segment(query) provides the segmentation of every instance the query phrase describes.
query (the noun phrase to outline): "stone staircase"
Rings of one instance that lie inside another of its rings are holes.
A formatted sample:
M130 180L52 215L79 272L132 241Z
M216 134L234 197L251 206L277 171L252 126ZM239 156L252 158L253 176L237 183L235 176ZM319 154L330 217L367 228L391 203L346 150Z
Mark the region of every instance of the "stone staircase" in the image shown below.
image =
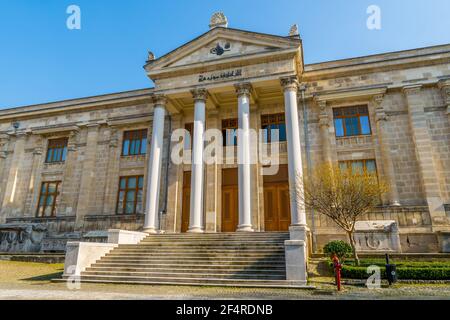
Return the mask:
M297 285L286 280L285 251L284 241L289 239L289 233L218 233L214 234L174 234L150 235L137 245L120 245L81 273L81 282L119 283L158 285L187 285L220 286L259 287L297 287Z

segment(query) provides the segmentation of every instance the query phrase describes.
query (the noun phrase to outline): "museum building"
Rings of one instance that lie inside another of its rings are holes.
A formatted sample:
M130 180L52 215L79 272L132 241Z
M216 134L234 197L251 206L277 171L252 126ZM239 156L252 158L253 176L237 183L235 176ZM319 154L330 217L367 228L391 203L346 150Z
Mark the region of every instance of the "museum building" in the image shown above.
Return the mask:
M329 219L318 213L300 208L290 193L296 176L311 171L317 164L328 163L367 169L389 183L390 189L377 208L362 219L369 222L395 221L402 252L449 252L450 212L450 45L445 45L304 65L302 41L295 25L286 36L272 35L229 28L224 15L215 15L207 32L161 57L149 53L144 72L154 84L152 88L0 110L0 251L63 251L68 241L105 242L109 229L175 234L287 232L291 226L307 226L311 248L318 252L331 239L345 239L346 235ZM269 146L275 142L280 167L275 174L265 175L264 170L271 164L262 157L255 163L237 163L237 146L241 143L244 156L263 145ZM213 163L202 162L205 152L204 132L214 129L224 133L222 159ZM180 144L171 134L178 129L185 129L188 134L182 137L184 163L176 163L170 159ZM254 146L248 133L236 138L237 130L262 132L260 144ZM368 250L373 246L369 242L358 244ZM279 129L278 140L271 135L273 129Z

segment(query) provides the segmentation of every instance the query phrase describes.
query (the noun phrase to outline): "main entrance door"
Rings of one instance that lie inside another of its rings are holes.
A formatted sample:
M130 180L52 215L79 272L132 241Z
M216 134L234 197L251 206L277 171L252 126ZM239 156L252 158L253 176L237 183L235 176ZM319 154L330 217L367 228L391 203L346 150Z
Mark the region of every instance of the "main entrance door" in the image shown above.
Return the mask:
M234 232L237 230L238 222L238 169L223 169L222 172L222 232Z
M190 171L188 172L184 172L183 184L182 203L182 217L181 232L183 233L187 232L189 228L190 210L190 201L191 179L191 173Z
M278 174L273 176L264 176L264 203L265 225L265 231L288 231L291 222L289 189L288 174L288 169L287 165L281 165Z

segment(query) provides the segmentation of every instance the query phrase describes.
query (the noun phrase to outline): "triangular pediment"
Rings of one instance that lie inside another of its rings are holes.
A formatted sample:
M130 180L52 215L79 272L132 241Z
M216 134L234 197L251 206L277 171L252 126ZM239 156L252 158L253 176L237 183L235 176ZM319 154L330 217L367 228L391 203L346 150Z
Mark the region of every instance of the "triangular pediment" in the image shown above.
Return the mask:
M301 40L298 38L277 36L251 32L241 30L226 28L215 28L186 44L154 61L149 62L146 66L147 71L154 71L168 69L205 63L210 63L216 61L219 63L226 59L236 58L242 56L253 56L281 52L288 50L297 50L301 45Z

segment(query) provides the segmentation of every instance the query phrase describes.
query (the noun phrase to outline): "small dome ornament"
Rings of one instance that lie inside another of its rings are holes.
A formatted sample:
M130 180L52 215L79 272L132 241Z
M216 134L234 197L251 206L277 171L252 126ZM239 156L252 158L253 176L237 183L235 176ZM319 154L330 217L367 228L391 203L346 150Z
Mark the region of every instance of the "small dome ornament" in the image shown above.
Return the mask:
M299 25L295 24L293 25L292 25L289 32L289 36L292 37L298 37L300 36L298 26Z
M155 56L153 52L149 51L148 52L147 62L151 62L155 60Z
M212 29L218 27L222 27L227 28L228 26L228 20L226 16L225 16L223 12L217 12L213 14L210 20L210 24L209 25L210 29Z

